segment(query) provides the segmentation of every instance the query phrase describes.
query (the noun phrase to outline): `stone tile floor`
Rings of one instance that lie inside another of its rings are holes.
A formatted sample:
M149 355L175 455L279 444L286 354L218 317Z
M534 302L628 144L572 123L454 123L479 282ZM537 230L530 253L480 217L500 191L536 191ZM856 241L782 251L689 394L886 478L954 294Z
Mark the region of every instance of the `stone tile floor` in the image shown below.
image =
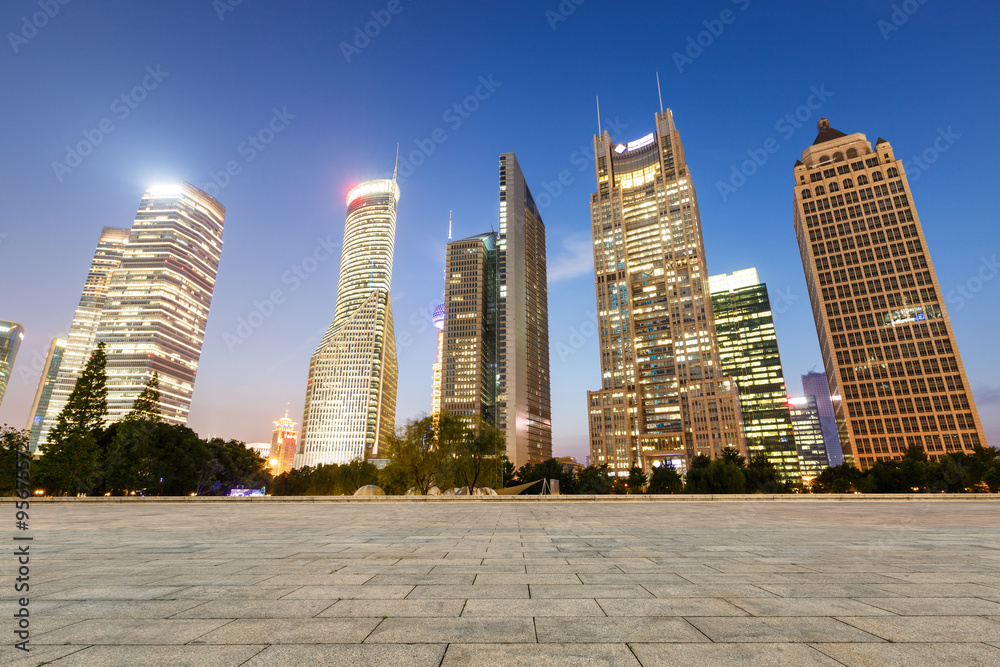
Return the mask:
M31 647L28 654L13 649L10 631L0 651L2 665L479 665L1000 665L1000 504L992 502L748 502L624 503L620 502L484 503L35 504L32 512ZM11 623L13 577L9 559L2 570L4 616Z

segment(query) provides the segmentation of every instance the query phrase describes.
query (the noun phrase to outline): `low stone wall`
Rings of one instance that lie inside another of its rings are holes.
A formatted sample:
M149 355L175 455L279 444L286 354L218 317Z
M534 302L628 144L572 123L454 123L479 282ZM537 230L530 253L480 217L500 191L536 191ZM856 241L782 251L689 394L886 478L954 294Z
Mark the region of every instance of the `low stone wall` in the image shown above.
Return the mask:
M577 502L645 503L654 502L680 503L693 502L886 502L905 502L909 501L936 502L1000 501L1000 494L938 494L725 494L713 495L687 494L665 495L565 495L479 496L264 496L242 497L200 496L155 497L118 496L86 497L30 497L31 504L58 503L142 504L155 503L459 503L554 503ZM0 505L16 502L14 497L0 498Z

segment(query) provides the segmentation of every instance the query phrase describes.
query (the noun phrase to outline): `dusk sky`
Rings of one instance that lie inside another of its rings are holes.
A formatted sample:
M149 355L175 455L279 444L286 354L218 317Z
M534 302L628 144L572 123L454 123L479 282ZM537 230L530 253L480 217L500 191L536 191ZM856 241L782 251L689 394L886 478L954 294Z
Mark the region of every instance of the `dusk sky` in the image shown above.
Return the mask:
M1000 240L996 202L1000 140L1000 12L995 2L865 0L830 3L717 0L707 3L578 1L502 2L183 0L152 3L69 0L7 0L0 9L0 127L0 268L0 318L22 322L27 332L0 413L0 423L24 427L49 340L68 331L102 226L129 227L147 185L181 179L214 193L227 210L222 258L188 425L202 435L265 442L288 403L291 417L300 422L309 358L333 316L347 190L364 179L391 177L397 142L401 147L401 182L392 295L399 360L398 424L429 409L435 340L429 313L441 300L449 209L457 239L498 225L498 154L515 151L547 227L554 454L588 456L586 390L600 387L597 338L588 324L595 309L589 199L595 187L592 138L598 127L595 97L599 95L602 125L617 140L634 140L653 131L659 71L664 106L673 110L698 196L710 273L755 267L769 287L789 394L801 393L800 375L822 364L793 227L792 165L814 138L820 116L843 132L886 138L905 161L917 208L988 439L1000 445L1000 362L995 337L1000 326ZM750 155L764 163L734 189L719 188ZM265 317L258 328L239 328L259 306ZM313 264L314 252L330 246L332 258ZM87 156L66 155L82 142ZM277 290L281 304L263 304Z

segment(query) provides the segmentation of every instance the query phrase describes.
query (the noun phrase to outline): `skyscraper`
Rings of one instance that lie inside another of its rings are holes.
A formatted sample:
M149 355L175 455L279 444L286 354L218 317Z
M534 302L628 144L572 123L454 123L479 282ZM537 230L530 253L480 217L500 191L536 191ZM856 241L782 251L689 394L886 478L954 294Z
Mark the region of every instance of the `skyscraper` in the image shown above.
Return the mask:
M814 396L788 398L796 445L802 476L807 479L814 477L830 464L823 434L816 400Z
M445 303L446 317L444 321L440 409L471 424L478 419L497 425L498 332L497 321L499 287L498 270L497 233L486 233L448 243L447 248Z
M366 181L352 188L347 196L347 212L334 318L311 359L308 376L300 447L294 461L295 467L348 463L355 458L377 458L381 446L394 431L397 378L397 363L390 294L397 207L400 191L394 178Z
M44 445L96 343L105 342L107 358L108 422L114 422L124 417L155 372L159 375L160 413L165 423L186 424L221 255L225 208L209 195L183 181L148 188L143 195L131 230L104 227L71 328L60 369L37 441Z
M273 465L272 473L276 475L286 472L292 469L297 447L298 434L295 428L296 423L288 417L287 409L284 417L274 422L275 428L272 434L271 444L267 458Z
M55 386L65 350L67 340L60 338L54 338L51 342L41 373L29 416L29 421L26 427L29 433L29 451L35 452L38 446L42 423L50 402L52 393Z
M910 444L922 447L933 461L950 452L971 451L975 445L987 445L930 256L902 162L895 158L891 144L880 137L873 147L862 133L846 134L835 129L823 118L814 144L806 149L794 168L794 223L831 395L842 397L834 406L845 460L866 470L878 460L898 459Z
M822 431L825 449L831 466L836 466L844 463L844 458L841 448L835 413L826 374L812 371L801 376L803 393L806 397L811 396L815 397L818 415ZM838 400L842 400L838 395Z
M95 340L106 343L107 359L108 421L118 421L130 411L134 401L155 373L159 375L160 413L164 422L183 425L187 421L222 249L225 209L214 198L183 181L167 185L150 187L143 196L119 264L111 274Z
M3 399L24 334L24 327L16 322L0 320L0 404Z
M96 344L97 329L105 303L112 273L120 265L123 252L129 236L129 229L103 227L68 334L66 346L45 414L38 432L37 445L42 445L47 442L49 431L53 428Z
M799 458L793 436L785 383L770 302L766 285L760 282L755 268L708 277L716 327L722 372L736 380L749 456L764 453L786 481L797 481L799 477Z
M504 153L499 156L499 231L497 237L497 271L499 288L497 318L497 426L505 432L508 458L517 467L530 463L539 463L552 457L552 440L548 322L546 245L545 226L514 153Z
M625 474L632 464L648 468L655 459L683 467L696 455L718 456L729 445L745 451L735 383L722 374L710 297L701 226L695 192L678 132L670 111L655 115L655 131L629 144L615 144L608 133L593 137L598 191L590 196L602 378L602 389L588 392L592 464L607 464L616 474Z
M432 315L432 321L436 331L436 354L435 361L432 365L432 385L431 408L430 413L436 424L442 409L442 389L444 346L444 330L446 319L446 304L440 304L435 309Z

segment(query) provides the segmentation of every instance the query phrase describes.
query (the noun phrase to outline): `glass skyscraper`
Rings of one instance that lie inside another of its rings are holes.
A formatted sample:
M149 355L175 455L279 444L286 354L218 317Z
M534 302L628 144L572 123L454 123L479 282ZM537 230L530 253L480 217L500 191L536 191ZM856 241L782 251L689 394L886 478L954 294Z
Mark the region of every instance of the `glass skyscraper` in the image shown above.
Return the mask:
M497 317L497 399L496 424L505 433L508 458L517 468L529 463L539 463L552 457L552 439L546 255L546 231L542 218L514 153L504 153L499 156L499 230L497 236L497 277L499 287Z
M655 114L655 131L629 144L615 144L608 133L594 137L597 189L591 196L590 206L593 237L602 389L588 392L591 463L608 465L617 474L625 474L632 464L648 470L655 460L683 468L697 455L719 456L728 445L745 451L736 386L732 378L723 375L710 296L702 231L694 187L671 111Z
M975 446L987 444L902 161L895 158L892 146L881 137L873 146L862 133L846 134L831 127L827 119L820 119L818 136L794 167L794 223L831 396L842 397L834 404L844 459L865 470L880 460L899 459L909 446L921 446L933 461L950 452L972 452Z
M5 392L12 374L13 368L24 334L24 327L16 322L0 320L0 404L2 402Z
M835 411L830 393L826 374L811 371L801 376L803 393L806 397L813 396L815 399L826 451L831 466L841 465L844 461L839 438ZM842 400L838 395L837 400Z
M108 228L103 230L69 335L63 360L39 437L39 444L45 443L95 345L104 341L107 355L108 422L123 418L155 372L159 375L160 413L165 423L186 424L221 255L225 209L213 197L182 181L149 188L144 192L131 230Z
M799 481L799 459L793 436L785 383L767 286L760 282L755 267L730 274L711 276L709 282L723 374L733 377L737 385L749 456L764 453L786 481Z
M816 400L814 396L788 398L788 401L802 476L807 481L822 472L830 463L826 447Z
M41 373L30 413L29 420L26 429L29 433L29 451L33 452L37 451L42 424L50 402L52 393L56 383L66 346L66 339L54 338L51 342Z
M294 467L347 463L358 458L377 458L387 438L394 432L397 383L397 362L390 293L397 207L400 191L395 178L366 181L351 189L347 198L347 212L334 318L311 359L308 376L300 446L294 460Z
M449 242L447 246L445 301L446 316L443 321L440 408L472 425L478 419L497 425L498 332L497 321L499 286L497 272L497 234L493 232Z

